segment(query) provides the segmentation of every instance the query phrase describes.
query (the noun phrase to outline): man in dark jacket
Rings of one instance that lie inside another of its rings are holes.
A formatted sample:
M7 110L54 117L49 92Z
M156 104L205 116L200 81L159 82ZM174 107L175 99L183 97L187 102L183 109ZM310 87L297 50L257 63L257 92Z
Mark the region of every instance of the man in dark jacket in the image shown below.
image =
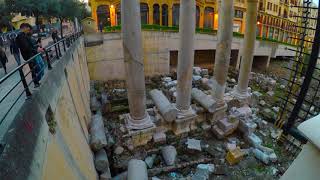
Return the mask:
M31 71L33 81L35 85L35 87L39 87L40 85L39 81L37 80L35 68L36 65L35 60L31 60L29 59L34 56L39 52L43 52L43 49L36 46L36 45L32 40L32 27L31 25L27 23L24 23L20 25L20 32L16 39L16 43L20 50L21 54L25 61L26 61L30 60L28 63L29 66Z

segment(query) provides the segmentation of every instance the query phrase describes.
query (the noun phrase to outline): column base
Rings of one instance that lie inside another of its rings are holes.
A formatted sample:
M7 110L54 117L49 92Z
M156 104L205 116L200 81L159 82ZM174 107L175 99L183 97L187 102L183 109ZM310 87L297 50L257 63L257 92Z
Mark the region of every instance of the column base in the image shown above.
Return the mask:
M174 121L173 126L173 131L175 135L180 135L184 133L187 133L196 128L195 123L197 119L197 116L194 110L191 107L187 110L182 110L176 109L178 110L177 119Z
M210 122L212 125L216 123L218 121L226 117L228 115L226 114L227 108L227 104L222 105L224 106L218 106L220 107L216 108L215 112L212 113L212 120L211 118Z
M244 91L241 91L239 90L237 85L236 85L233 90L232 93L232 95L236 98L240 100L246 100L251 97L251 96L248 90Z
M130 115L131 114L127 114L125 115L126 119L125 118L126 122L126 126L128 130L141 130L149 128L154 126L154 124L151 119L148 113L146 111L146 117L144 119L138 120L133 119Z
M124 117L125 117L125 121L128 132L128 134L124 136L127 137L129 137L131 140L134 147L139 147L137 146L146 145L150 140L151 142L154 133L156 129L156 127L152 121L151 120L149 115L145 118L143 123L135 124L131 122L132 120L130 114L125 114ZM136 129L138 128L143 128L141 129Z

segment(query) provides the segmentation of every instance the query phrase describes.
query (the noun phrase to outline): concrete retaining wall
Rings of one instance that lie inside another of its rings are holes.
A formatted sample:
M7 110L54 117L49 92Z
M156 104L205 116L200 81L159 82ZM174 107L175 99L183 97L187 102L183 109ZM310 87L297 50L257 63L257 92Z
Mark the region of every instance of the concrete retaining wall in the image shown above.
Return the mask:
M88 144L89 139L88 130L88 126L91 116L89 105L89 97L90 82L84 46L83 38L80 38L59 61L54 64L53 69L46 74L39 89L33 92L32 98L26 101L16 115L10 127L1 140L2 148L0 159L0 179L17 180L23 179L38 180L55 180L59 179L78 180L94 180L98 178L93 163L93 155Z
M125 75L123 59L122 40L121 33L108 33L104 34L93 34L86 36L87 48L86 47L89 71L91 79L105 81L114 79L118 79L122 80L125 79ZM148 76L160 74L167 74L170 70L170 64L176 64L177 58L177 52L179 48L179 33L174 32L143 31L143 47L144 55L145 75ZM195 39L195 63L204 64L204 67L213 66L214 62L214 54L217 44L217 37L212 35L202 34L197 34ZM269 57L284 56L294 56L294 52L285 50L286 46L264 41L256 41L255 56L266 56L268 60ZM232 45L233 54L231 62L230 62L232 66L236 66L240 61L238 55L243 45L243 38L238 38L234 37ZM99 42L103 42L103 44L99 44Z

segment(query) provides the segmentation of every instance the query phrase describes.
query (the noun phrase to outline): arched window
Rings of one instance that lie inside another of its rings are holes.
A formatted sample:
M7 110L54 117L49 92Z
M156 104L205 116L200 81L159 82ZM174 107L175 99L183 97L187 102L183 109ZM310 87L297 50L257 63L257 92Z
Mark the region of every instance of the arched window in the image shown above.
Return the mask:
M111 25L110 18L109 6L107 5L101 5L97 7L97 13L98 23L99 29L102 28L107 27L105 26L109 26Z
M179 26L179 16L180 10L179 12L180 6L179 4L174 4L172 10L172 26Z
M199 28L200 18L200 10L199 6L196 6L196 27Z
M149 8L147 3L140 3L140 7L141 19L141 24L148 24L149 20L148 22L149 18L148 19L149 12Z
M160 24L160 6L158 4L154 4L153 7L153 24L161 25Z
M121 4L118 4L116 7L116 13L117 25L121 25Z
M168 26L168 5L164 4L162 6L162 26Z
M284 15L283 13L284 18L287 18L288 16L287 12L288 11L284 10Z
M214 8L210 7L206 7L204 11L204 28L213 28L214 18Z

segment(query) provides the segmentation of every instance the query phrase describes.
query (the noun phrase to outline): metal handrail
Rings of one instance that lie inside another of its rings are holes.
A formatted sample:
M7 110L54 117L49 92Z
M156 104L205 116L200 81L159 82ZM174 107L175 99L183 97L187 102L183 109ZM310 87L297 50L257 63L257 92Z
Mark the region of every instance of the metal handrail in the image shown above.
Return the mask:
M52 60L59 60L62 55L60 47L61 42L62 44L64 52L65 54L66 52L68 47L69 47L81 36L81 32L76 32L76 33L66 36L62 39L44 48L44 52L38 53L27 60L4 76L4 77L0 78L0 88L3 83L18 72L19 72L20 78L18 81L12 82L13 86L2 94L4 96L0 96L0 104L6 101L3 100L7 99L10 94L21 84L23 85L23 89L18 89L19 93L17 95L18 97L13 100L14 102L12 103L10 102L11 105L8 105L9 109L4 112L4 116L0 118L0 126L9 113L16 104L25 92L27 97L28 97L32 96L31 91L30 93L29 87L33 82L34 84L34 79L33 79L29 82L28 83L26 78L30 75L30 74L34 72L38 65L38 64L32 67L29 72L25 73L23 70L24 66L25 66L35 60L36 56L43 55L44 57L43 61L47 62L49 72L52 68ZM49 52L53 50L51 49L54 47L55 54L49 55ZM36 75L37 79L38 75Z

